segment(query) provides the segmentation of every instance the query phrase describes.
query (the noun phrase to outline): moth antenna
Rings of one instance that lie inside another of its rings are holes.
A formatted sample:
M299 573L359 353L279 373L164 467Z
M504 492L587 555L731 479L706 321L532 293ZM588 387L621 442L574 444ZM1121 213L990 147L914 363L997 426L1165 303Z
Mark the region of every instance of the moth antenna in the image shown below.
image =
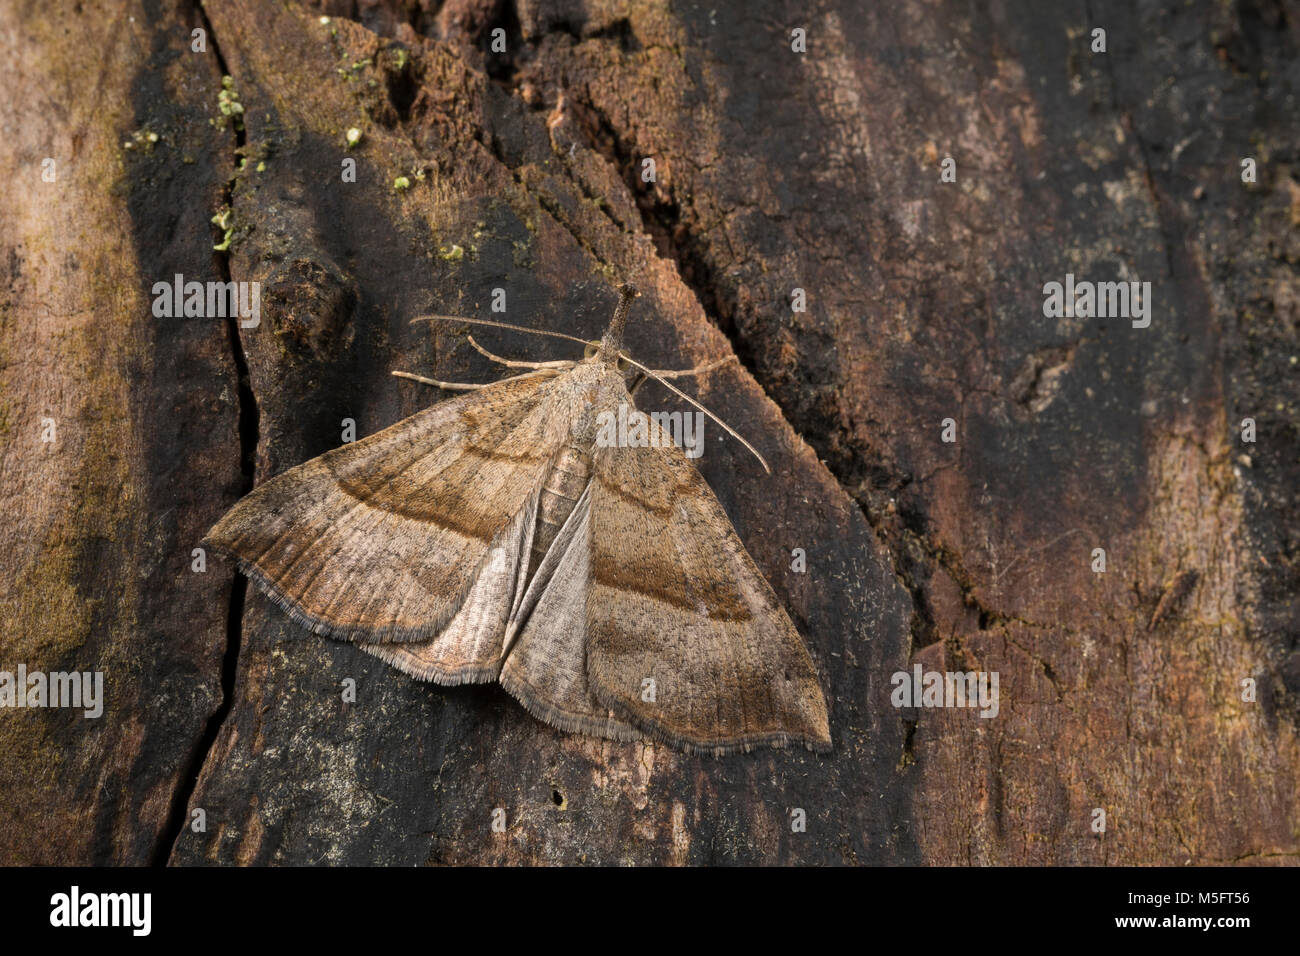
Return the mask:
M483 347L470 334L466 337L470 345L491 361L508 367L537 369L548 368L571 368L578 363L572 360L561 360L545 362L533 362L507 359L496 355Z
M444 321L501 328L543 336L563 339L588 346L598 347L599 342L587 340L554 331L538 329L489 320L437 314L432 314L415 317L411 320L410 324L423 321Z
M767 473L771 475L771 468L757 449L717 416L697 401L666 381L652 370L637 362L625 353L620 352L619 357L649 376L653 378L665 387L701 411L736 439L756 457Z
M620 351L620 357L705 414L739 442L756 457L767 473L771 474L771 468L757 449L726 423L696 400L678 389L652 370ZM601 343L549 330L537 329L489 320L437 314L414 317L409 324L424 321L445 321L499 328L567 340L598 349ZM631 295L625 295L623 300L630 300Z

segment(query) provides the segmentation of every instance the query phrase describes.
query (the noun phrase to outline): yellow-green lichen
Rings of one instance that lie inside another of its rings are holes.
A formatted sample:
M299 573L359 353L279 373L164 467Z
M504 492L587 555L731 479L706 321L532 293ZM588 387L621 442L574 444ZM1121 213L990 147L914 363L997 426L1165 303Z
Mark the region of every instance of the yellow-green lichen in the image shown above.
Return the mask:
M137 151L144 153L151 153L155 145L161 140L157 133L143 127L131 134L130 138L123 142L123 149Z
M356 78L357 72L371 65L372 61L369 57L359 60L348 62L349 57L345 56L343 59L343 65L336 67L336 72L347 79L351 80Z
M223 205L219 211L209 220L223 230L223 239L221 243L213 246L213 250L224 252L229 250L234 232L234 226L232 220L232 211L228 205Z
M222 77L222 87L218 95L218 108L223 120L213 120L213 126L223 125L226 117L232 122L235 130L242 131L244 127L243 120L244 107L239 100L239 95L234 86L234 82L231 76L227 75Z
M532 253L532 245L530 241L512 240L512 258L515 265L521 268L530 268L536 263Z

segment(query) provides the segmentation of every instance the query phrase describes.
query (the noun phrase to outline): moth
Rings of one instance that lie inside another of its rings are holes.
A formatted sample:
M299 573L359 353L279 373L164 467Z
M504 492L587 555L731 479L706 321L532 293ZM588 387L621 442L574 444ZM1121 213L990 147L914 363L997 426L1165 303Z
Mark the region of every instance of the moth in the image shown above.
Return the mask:
M469 340L489 358L526 371L485 386L444 382L406 373L393 373L461 392L362 440L338 447L260 484L211 529L205 541L236 558L240 570L299 623L319 634L351 642L416 678L448 685L497 681L539 719L564 731L620 740L655 739L689 752L718 754L799 743L818 751L830 748L827 709L813 665L802 639L699 472L652 418L645 448L596 441L600 412L636 414L630 389L649 376L706 412L663 379L699 373L722 363L676 372L654 372L622 352L622 339L635 289L624 285L611 323L598 344L536 329L589 346L582 361L522 362L501 359Z

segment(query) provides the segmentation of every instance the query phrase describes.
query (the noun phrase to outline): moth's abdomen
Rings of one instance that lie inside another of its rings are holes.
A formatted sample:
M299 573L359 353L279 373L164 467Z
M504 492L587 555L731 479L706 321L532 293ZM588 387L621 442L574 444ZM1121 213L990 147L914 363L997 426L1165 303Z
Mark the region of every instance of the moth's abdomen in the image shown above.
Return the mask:
M592 465L590 454L570 444L564 448L544 482L539 502L536 526L530 556L528 578L531 578L541 560L554 541L560 529L569 517L590 480Z

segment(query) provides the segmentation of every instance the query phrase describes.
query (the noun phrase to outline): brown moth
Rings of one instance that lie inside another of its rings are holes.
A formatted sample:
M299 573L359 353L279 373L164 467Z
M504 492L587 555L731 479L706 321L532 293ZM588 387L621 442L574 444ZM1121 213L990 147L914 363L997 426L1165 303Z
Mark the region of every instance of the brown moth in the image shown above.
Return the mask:
M721 754L797 742L821 751L830 747L826 705L809 654L795 628L697 469L650 419L650 447L603 447L596 444L597 415L632 403L624 367L658 379L704 371L713 366L673 373L649 371L620 350L633 290L625 285L613 320L597 348L582 361L506 364L530 370L489 385L460 385L394 373L463 392L357 442L343 445L265 482L236 504L206 537L209 544L236 557L240 569L298 622L320 634L351 642L417 678L447 684L498 681L536 717L563 730L621 740L658 739L690 752Z

